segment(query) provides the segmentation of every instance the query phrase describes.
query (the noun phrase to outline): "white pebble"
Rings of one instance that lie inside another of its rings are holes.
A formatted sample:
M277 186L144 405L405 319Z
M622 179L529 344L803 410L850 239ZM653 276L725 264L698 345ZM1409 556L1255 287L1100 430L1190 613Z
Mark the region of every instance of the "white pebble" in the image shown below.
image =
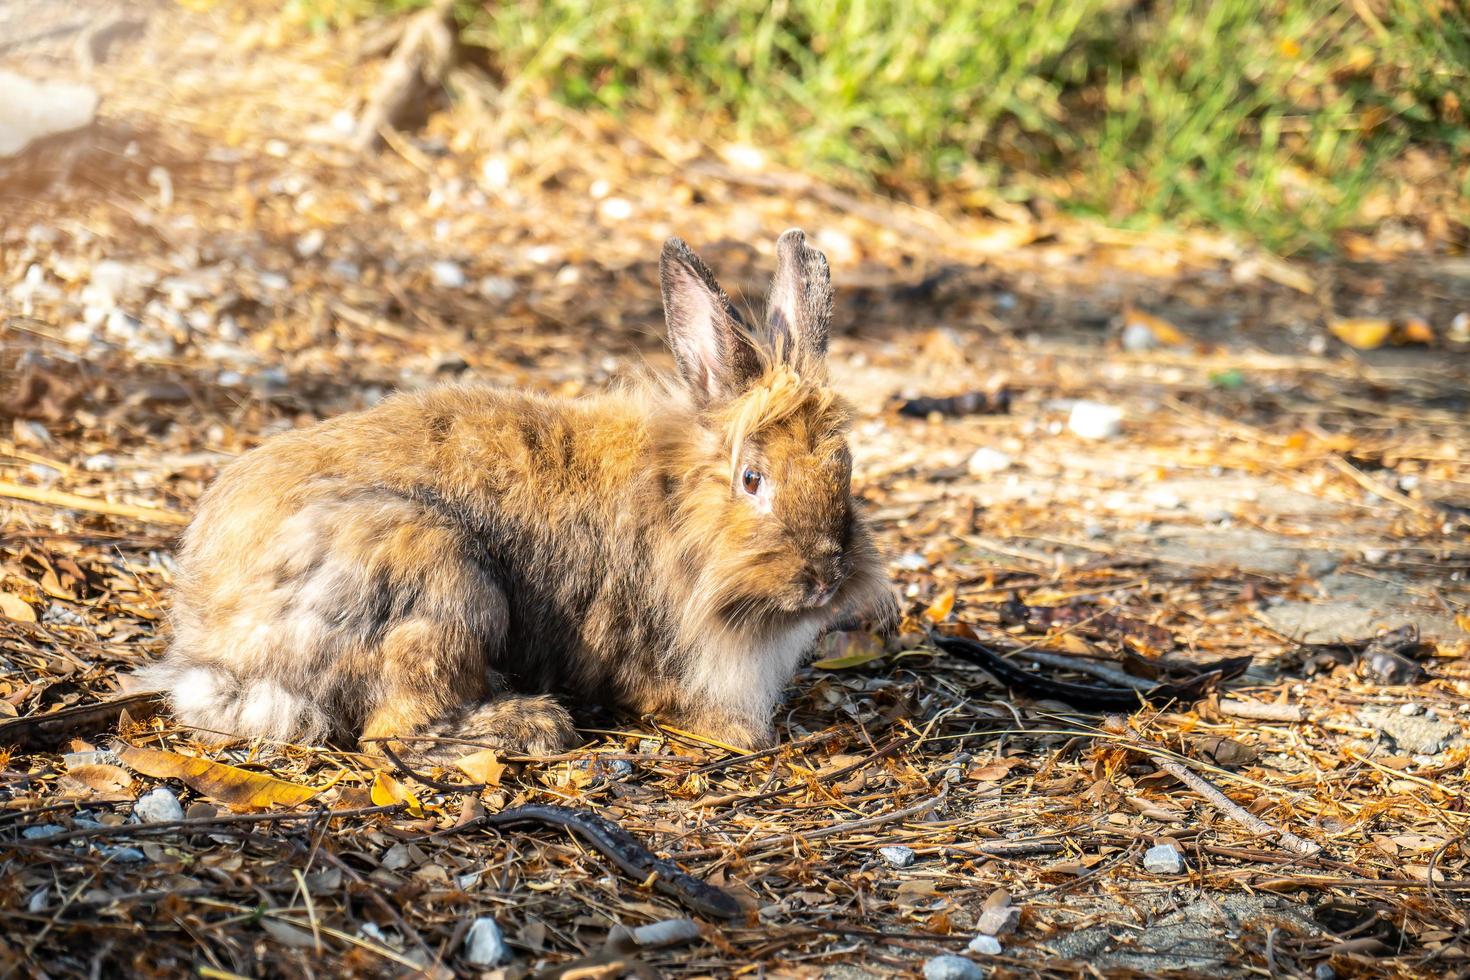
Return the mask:
M132 815L134 822L145 823L160 823L182 820L184 816L183 808L175 794L165 787L159 787L138 798L133 807Z
M1115 439L1121 432L1122 424L1122 411L1118 407L1090 401L1078 401L1073 405L1067 425L1073 433L1083 438L1095 440Z
M1006 453L987 447L980 447L970 457L967 464L967 469L971 475L980 476L1001 472L1009 468L1012 464L1012 458Z
M1152 330L1142 323L1132 320L1125 325L1121 337L1121 343L1124 350L1134 352L1151 350L1158 346L1158 340Z
M115 457L106 453L98 453L87 456L82 462L82 468L89 472L108 472L117 468L117 461Z
M1415 716L1424 712L1424 708L1416 703L1411 702L1400 705L1399 714L1403 716Z
M941 955L929 959L924 963L923 974L926 980L980 980L984 975L984 971L970 959L956 955Z
M879 849L879 854L888 865L895 868L907 868L913 865L916 859L915 851L905 846L887 846Z
M320 229L313 229L298 238L295 244L296 254L303 259L310 258L320 253L325 243L325 232Z
M1183 856L1177 848L1169 844L1162 844L1150 847L1143 857L1143 865L1145 870L1155 874L1180 874L1183 869Z
M924 556L916 552L909 552L902 555L897 559L896 563L899 568L906 571L921 571L929 567L929 562Z
M431 267L431 273L435 286L446 289L458 289L463 287L467 280L463 269L456 263L446 260L441 260L433 263Z
M467 962L477 966L494 966L511 960L512 955L495 920L489 917L479 917L473 922L465 936L464 945L464 956Z
M972 939L967 948L970 952L983 955L999 955L1002 951L1002 947L999 941L992 936L982 934Z
M488 299L507 301L514 297L517 291L516 283L509 278L498 276L486 276L480 280L477 287L480 295Z
M625 199L614 197L599 202L598 213L604 220L613 222L626 220L633 215L633 205Z

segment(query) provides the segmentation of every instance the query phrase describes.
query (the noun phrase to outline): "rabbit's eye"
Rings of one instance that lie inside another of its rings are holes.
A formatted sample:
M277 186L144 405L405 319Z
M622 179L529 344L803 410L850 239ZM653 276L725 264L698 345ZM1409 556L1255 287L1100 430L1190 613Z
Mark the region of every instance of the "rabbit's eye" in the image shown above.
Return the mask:
M759 491L763 478L762 474L751 468L746 468L743 474L742 481L745 491L749 494L754 495Z

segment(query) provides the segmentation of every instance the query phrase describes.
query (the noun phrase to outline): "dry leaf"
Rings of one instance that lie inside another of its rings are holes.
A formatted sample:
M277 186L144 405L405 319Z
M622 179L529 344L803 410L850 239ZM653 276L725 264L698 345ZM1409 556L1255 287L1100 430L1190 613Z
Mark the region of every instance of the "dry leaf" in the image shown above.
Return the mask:
M35 623L37 619L35 612L31 605L17 595L7 592L0 592L0 614L14 621L29 623Z
M1256 750L1235 740L1219 736L1202 736L1189 739L1188 743L1192 754L1227 769L1239 768L1255 761L1259 754Z
M128 767L147 776L178 779L198 793L238 810L266 809L275 806L295 806L312 799L320 790L278 779L268 775L196 757L120 744L115 752Z
M1328 328L1333 335L1348 345L1361 350L1371 350L1382 346L1389 338L1392 332L1392 322L1384 318L1339 318L1329 321Z
M454 765L474 782L492 786L498 786L505 766L499 762L496 753L488 749L468 755L457 760Z
M827 634L821 642L820 647L823 657L811 664L818 669L835 670L855 667L881 658L885 652L882 643L871 634L859 632L836 632Z
M371 791L371 799L374 805L386 806L398 803L405 803L410 814L416 817L424 816L421 802L406 786L389 774L379 771L376 775Z
M924 612L925 618L934 623L938 623L948 618L954 607L956 599L956 590L952 587L943 591Z

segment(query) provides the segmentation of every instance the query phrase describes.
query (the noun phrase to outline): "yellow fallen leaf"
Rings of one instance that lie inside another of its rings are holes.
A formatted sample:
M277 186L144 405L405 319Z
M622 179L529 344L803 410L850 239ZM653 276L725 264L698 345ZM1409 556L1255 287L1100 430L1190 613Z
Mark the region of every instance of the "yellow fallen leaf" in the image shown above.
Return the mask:
M925 617L935 623L939 623L948 617L953 609L956 599L956 591L953 587L942 592L925 611Z
M811 665L817 668L827 670L836 670L854 667L879 659L884 655L883 645L872 634L857 632L833 632L824 637L819 648L826 655Z
M119 744L115 752L124 764L135 771L147 776L178 779L200 794L237 810L256 810L279 806L295 806L308 801L318 794L318 789L289 782L265 774L178 753Z
M1371 350L1382 346L1389 338L1392 332L1392 322L1385 318L1339 318L1329 321L1328 329L1337 338L1352 347L1362 350Z
M1459 628L1467 633L1470 633L1470 614L1460 614L1456 616L1455 621Z
M486 784L488 786L498 786L505 766L499 762L496 753L488 749L468 755L457 760L454 765L474 782Z
M34 609L27 602L17 595L7 592L0 592L0 615L18 622L35 623L37 619Z
M387 773L378 771L371 792L371 798L374 805L385 806L397 803L406 803L408 812L413 816L420 817L424 815L421 802L410 790L399 781Z
M1138 325L1148 330L1161 345L1172 346L1186 345L1189 341L1187 336L1167 320L1131 306L1124 308L1124 321L1126 325Z

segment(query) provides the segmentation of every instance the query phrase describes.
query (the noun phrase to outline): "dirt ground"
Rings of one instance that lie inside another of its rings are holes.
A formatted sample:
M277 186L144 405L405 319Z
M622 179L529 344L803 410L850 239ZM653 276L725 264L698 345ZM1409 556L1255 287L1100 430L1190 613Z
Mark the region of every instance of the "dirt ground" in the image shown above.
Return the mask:
M1464 762L1470 742L1470 349L1454 319L1470 312L1470 265L1462 257L1385 255L1378 263L1285 263L1212 236L1126 233L994 205L981 217L901 206L756 167L758 149L700 148L653 121L588 119L487 83L365 157L340 146L378 67L369 28L313 37L279 20L275 5L127 5L136 23L79 59L84 29L112 8L15 1L0 11L1 68L94 85L103 97L98 122L0 167L0 726L114 696L119 675L163 650L175 536L217 467L276 432L372 403L389 391L459 377L573 395L602 389L648 366L667 368L655 267L663 237L687 238L742 301L758 307L777 233L800 225L831 259L838 296L832 363L839 387L858 405L855 484L876 524L908 616L898 640L834 634L788 692L781 752L753 757L636 719L589 715L571 756L471 767L484 791L447 789L466 773L386 780L364 757L331 748L258 744L202 750L160 717L85 722L0 754L0 975L535 975L967 976L955 955L997 975L1464 976L1470 967ZM558 831L455 829L478 813L531 800L593 807L740 901L747 914L663 947L608 935L689 913ZM927 642L926 627L982 639L1032 673L1094 684L1200 670L1223 657L1252 656L1250 668L1201 700L1108 717L1027 696ZM209 758L310 791L250 805L136 754L140 748ZM899 412L905 399L1004 391L1006 412ZM1337 337L1392 324L1404 343L1359 351ZM485 964L481 917L495 920L513 959ZM1182 785L1171 765L1211 784Z

